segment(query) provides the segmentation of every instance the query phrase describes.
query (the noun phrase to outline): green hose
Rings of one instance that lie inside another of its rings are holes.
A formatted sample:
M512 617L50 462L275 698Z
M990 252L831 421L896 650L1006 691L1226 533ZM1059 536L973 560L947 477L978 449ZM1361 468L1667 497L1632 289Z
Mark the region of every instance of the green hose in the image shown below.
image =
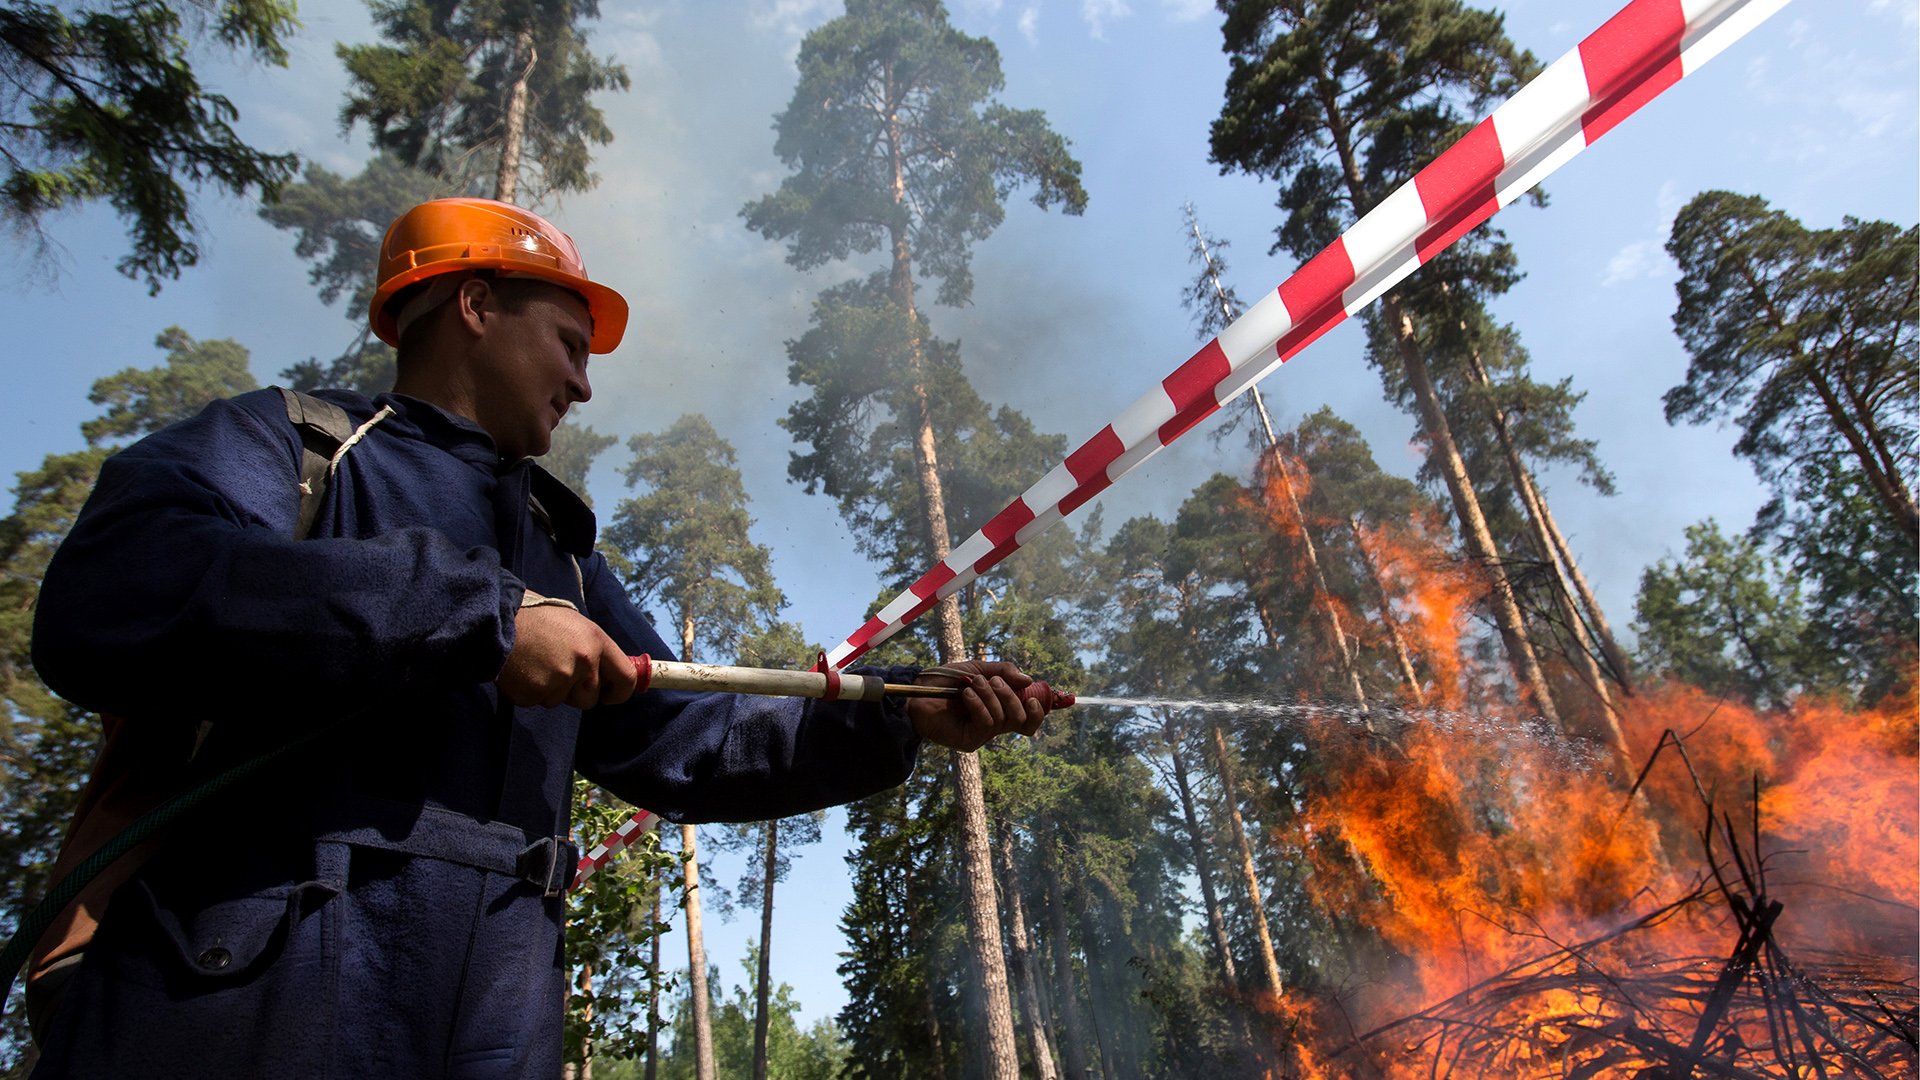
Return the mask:
M258 772L319 740L334 724L315 729L283 745L242 762L178 794L136 820L59 881L23 919L0 955L0 973L4 973L5 987L0 993L0 1011L4 1009L17 977L37 941L64 908L104 869L185 813Z

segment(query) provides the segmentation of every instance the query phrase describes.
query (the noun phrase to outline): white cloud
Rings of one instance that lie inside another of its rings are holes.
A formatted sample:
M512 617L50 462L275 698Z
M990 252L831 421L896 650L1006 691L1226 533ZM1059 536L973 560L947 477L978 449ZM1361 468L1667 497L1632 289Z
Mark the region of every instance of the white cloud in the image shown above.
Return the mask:
M1835 50L1812 23L1800 18L1789 25L1790 48L1782 53L1761 53L1746 63L1744 85L1751 100L1772 107L1783 120L1786 134L1775 141L1770 154L1776 159L1804 165L1842 160L1842 144L1910 138L1916 125L1910 67L1890 65L1857 46ZM1912 25L1920 25L1919 5L1910 0L1874 0L1869 7ZM1818 95L1809 95L1808 87L1818 87Z
M749 11L749 22L755 27L761 29L773 28L798 39L840 7L839 0L756 0Z
M1652 237L1628 243L1615 252L1603 272L1601 285L1609 287L1642 279L1655 279L1671 275L1673 268L1664 250L1665 239L1670 234L1673 221L1690 196L1679 183L1670 178L1662 182L1655 198L1656 226Z
M1108 21L1126 18L1131 15L1131 10L1126 0L1082 0L1082 15L1088 25L1091 36L1097 40L1105 40L1105 26Z
M1176 22L1188 22L1197 21L1216 13L1217 10L1212 0L1162 0L1162 4L1166 11L1170 20Z
M1869 9L1876 13L1889 13L1907 28L1920 27L1920 5L1908 0L1870 0Z
M1675 180L1669 179L1663 182L1656 198L1656 204L1660 217L1660 232L1663 237L1669 232L1673 221L1690 196L1686 194Z
M1017 24L1020 32L1030 46L1038 46L1038 29L1039 9L1037 5L1030 5L1021 12Z
M1602 285L1607 287L1656 276L1664 262L1659 242L1652 240L1640 240L1622 247L1609 261L1602 279Z

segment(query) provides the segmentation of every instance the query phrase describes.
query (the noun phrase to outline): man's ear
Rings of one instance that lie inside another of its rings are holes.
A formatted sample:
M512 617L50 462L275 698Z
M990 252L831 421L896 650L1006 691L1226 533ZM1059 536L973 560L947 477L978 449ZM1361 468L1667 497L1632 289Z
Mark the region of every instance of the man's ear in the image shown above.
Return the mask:
M489 283L483 279L473 278L461 283L454 299L459 322L469 335L477 337L484 333L487 322L495 313L491 288Z

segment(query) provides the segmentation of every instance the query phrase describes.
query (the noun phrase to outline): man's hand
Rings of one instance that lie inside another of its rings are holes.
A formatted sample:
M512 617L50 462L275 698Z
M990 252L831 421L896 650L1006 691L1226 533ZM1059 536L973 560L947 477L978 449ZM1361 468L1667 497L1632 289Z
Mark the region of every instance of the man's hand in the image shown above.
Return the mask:
M1047 712L1042 701L1022 701L1019 692L1034 681L1014 664L1003 662L969 661L947 665L943 669L968 673L966 678L952 677L930 671L922 673L915 682L926 685L965 686L957 698L910 698L906 710L917 734L926 740L961 751L973 751L999 735L1015 732L1031 737L1037 733Z
M603 704L618 704L630 698L639 684L633 664L626 654L597 624L570 608L554 605L521 608L516 617L516 641L496 682L502 694L515 705L553 707L563 703L584 709Z

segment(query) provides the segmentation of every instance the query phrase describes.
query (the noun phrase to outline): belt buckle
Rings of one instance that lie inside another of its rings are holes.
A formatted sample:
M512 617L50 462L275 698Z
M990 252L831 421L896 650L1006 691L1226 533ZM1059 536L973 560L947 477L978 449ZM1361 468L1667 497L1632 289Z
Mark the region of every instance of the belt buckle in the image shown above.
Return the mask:
M544 898L556 898L565 894L571 881L572 864L562 865L563 855L576 850L570 840L563 836L550 836L539 839L520 852L518 867L522 880L540 887Z

